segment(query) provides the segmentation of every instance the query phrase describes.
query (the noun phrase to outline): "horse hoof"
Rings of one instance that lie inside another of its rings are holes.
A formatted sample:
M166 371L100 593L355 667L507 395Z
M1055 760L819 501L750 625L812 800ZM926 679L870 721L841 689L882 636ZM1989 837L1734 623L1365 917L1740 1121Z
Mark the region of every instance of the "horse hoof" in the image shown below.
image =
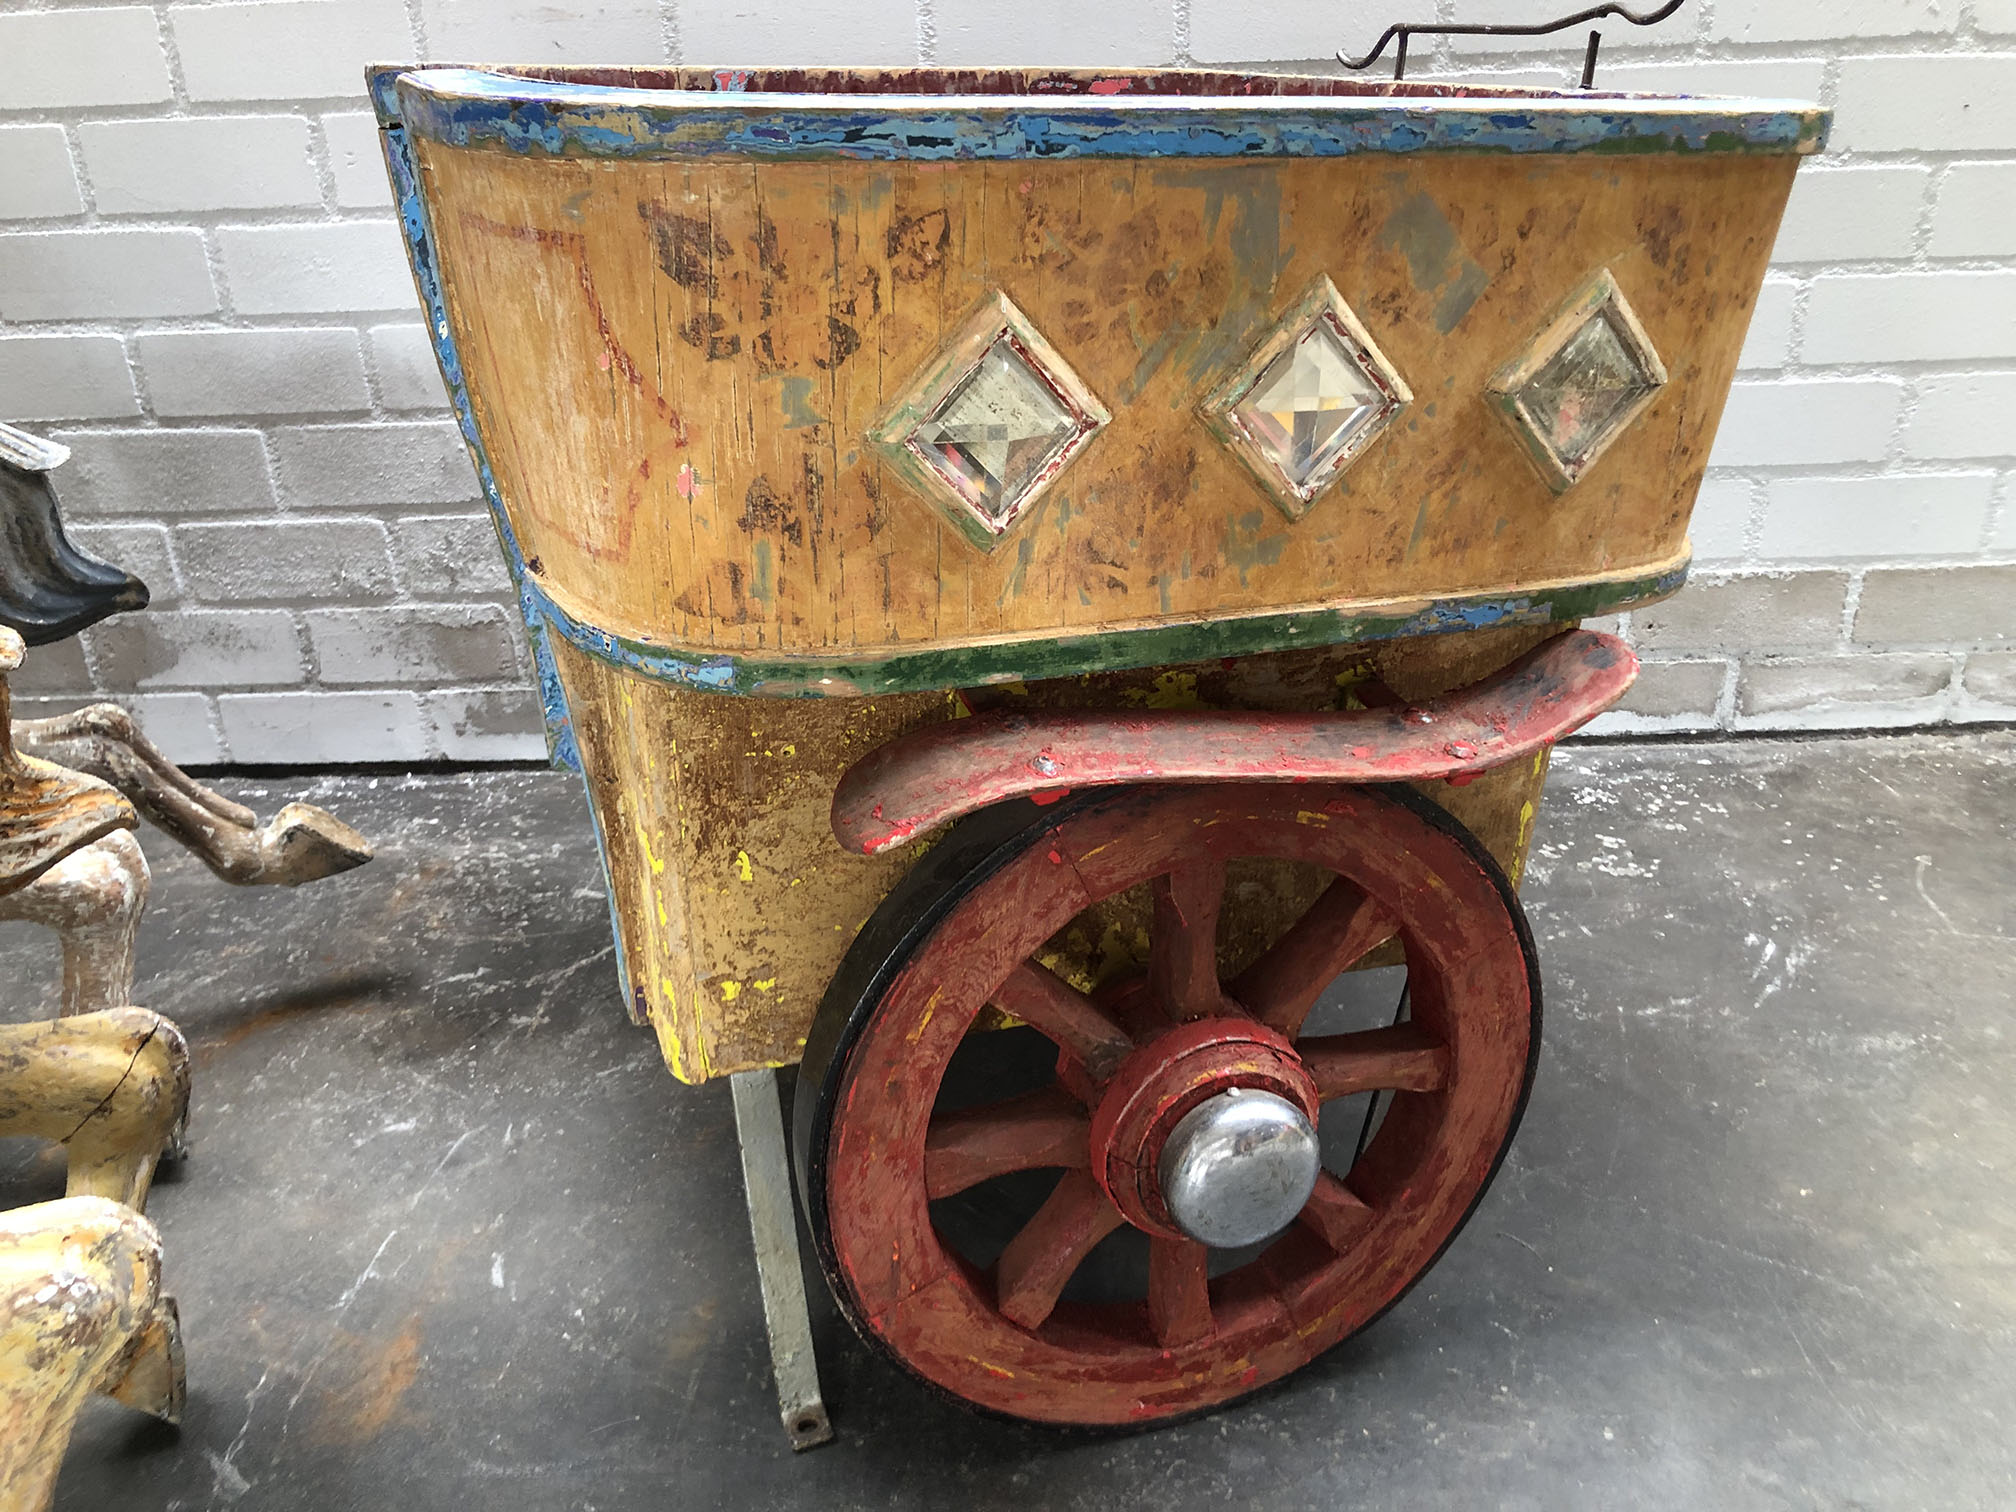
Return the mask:
M280 810L259 834L260 871L251 881L261 884L296 886L348 871L373 859L373 846L362 834L319 807L303 803L290 803Z

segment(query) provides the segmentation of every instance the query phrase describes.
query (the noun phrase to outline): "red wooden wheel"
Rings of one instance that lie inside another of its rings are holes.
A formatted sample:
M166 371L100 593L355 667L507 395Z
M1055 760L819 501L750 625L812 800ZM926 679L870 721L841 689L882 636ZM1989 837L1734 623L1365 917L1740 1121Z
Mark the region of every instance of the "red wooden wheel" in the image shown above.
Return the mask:
M1398 788L1228 785L1120 790L1039 810L1022 803L974 816L933 849L864 931L823 1005L801 1069L796 1120L800 1179L829 1278L855 1327L912 1372L967 1403L1015 1417L1061 1424L1128 1424L1181 1416L1228 1401L1285 1375L1372 1321L1432 1265L1486 1188L1518 1123L1537 1054L1540 1004L1533 945L1511 887L1474 838L1435 807ZM1299 1218L1260 1247L1215 1253L1174 1226L1153 1180L1160 1142L1188 1109L1229 1087L1266 1088L1299 1107L1386 1088L1392 1102L1374 1137L1345 1169L1324 1171ZM1303 917L1234 980L1219 981L1215 930L1228 860L1278 857L1324 867L1336 878ZM1043 945L1087 905L1145 881L1154 889L1147 976L1092 1000L1034 961ZM1045 1085L979 1106L938 1106L954 1053L1006 1035L968 1033L990 1002L1054 1041L1058 1071ZM1325 1036L1301 1035L1304 1018L1337 975L1397 933L1404 947L1412 1017L1406 1024ZM991 1257L948 1239L933 1210L1063 1173ZM1094 1246L1125 1226L1147 1235L1145 1277L1136 1295L1075 1297L1067 1289Z

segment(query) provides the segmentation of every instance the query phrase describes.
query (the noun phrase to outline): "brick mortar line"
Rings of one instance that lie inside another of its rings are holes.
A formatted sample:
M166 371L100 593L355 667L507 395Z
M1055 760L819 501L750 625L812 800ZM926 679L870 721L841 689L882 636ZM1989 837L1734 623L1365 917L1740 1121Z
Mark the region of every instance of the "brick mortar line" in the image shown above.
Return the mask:
M1992 495L1984 524L1982 538L1982 551L1991 551L2001 529L2004 519L2012 510L2016 510L2016 499L2016 474L2005 474Z
M408 26L409 40L413 46L415 58L424 61L432 55L423 0L404 0L403 8Z
M676 0L657 0L660 41L663 62L668 66L676 67L680 64L683 48L681 18L678 11ZM407 0L409 11L417 13L420 0ZM416 18L416 33L420 24Z
M139 232L185 229L201 231L254 230L287 227L311 228L350 224L382 224L396 228L398 219L389 207L351 207L320 213L320 203L285 206L225 208L198 211L184 210L96 212L96 218L87 226L72 224L39 229L39 222L15 221L0 222L9 229L0 232L0 237L20 237L96 231L111 235Z
M1701 567L1689 572L1689 582L1718 584L1730 580L1770 579L1824 573L1837 574L1885 570L1915 571L1924 570L1949 570L1982 567L2016 567L2016 549L2003 553L2008 560L1985 560L1976 557L1952 554L1893 563L1891 558L1875 559L1844 558L1832 559L1803 558L1806 565L1782 564L1775 560L1758 565ZM1831 566L1811 564L1830 562ZM1859 566L1842 565L1860 562Z
M240 332L355 330L361 334L379 325L425 326L417 307L409 310L400 308L237 315L226 325L218 315L7 321L3 334L45 337L131 336L161 334L230 334ZM396 320L383 317L404 315Z

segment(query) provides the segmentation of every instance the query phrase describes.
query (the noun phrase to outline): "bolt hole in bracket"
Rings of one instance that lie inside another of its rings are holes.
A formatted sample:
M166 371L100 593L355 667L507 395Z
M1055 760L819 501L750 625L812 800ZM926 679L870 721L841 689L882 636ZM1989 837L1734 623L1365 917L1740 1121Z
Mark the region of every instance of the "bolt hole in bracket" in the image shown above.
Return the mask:
M1397 23L1387 28L1371 51L1356 60L1340 52L1335 56L1344 68L1355 71L1367 69L1383 55L1389 45L1394 45L1394 81L1404 80L1410 38L1417 35L1466 36L1543 36L1611 17L1642 28L1663 21L1677 12L1685 0L1671 0L1654 10L1640 14L1613 0L1546 22L1526 24L1511 23L1479 24ZM1602 33L1592 28L1587 39L1580 88L1592 89Z

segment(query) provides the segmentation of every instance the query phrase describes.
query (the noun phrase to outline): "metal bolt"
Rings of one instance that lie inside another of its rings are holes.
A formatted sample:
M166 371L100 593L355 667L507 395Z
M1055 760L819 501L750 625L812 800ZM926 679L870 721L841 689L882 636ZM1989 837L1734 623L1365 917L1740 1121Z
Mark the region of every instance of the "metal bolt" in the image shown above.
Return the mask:
M1172 1218L1186 1235L1207 1245L1230 1248L1258 1242L1288 1225L1308 1202L1321 1167L1316 1131L1301 1109L1274 1092L1236 1087L1204 1100L1179 1120L1164 1146L1158 1165L1162 1195Z

